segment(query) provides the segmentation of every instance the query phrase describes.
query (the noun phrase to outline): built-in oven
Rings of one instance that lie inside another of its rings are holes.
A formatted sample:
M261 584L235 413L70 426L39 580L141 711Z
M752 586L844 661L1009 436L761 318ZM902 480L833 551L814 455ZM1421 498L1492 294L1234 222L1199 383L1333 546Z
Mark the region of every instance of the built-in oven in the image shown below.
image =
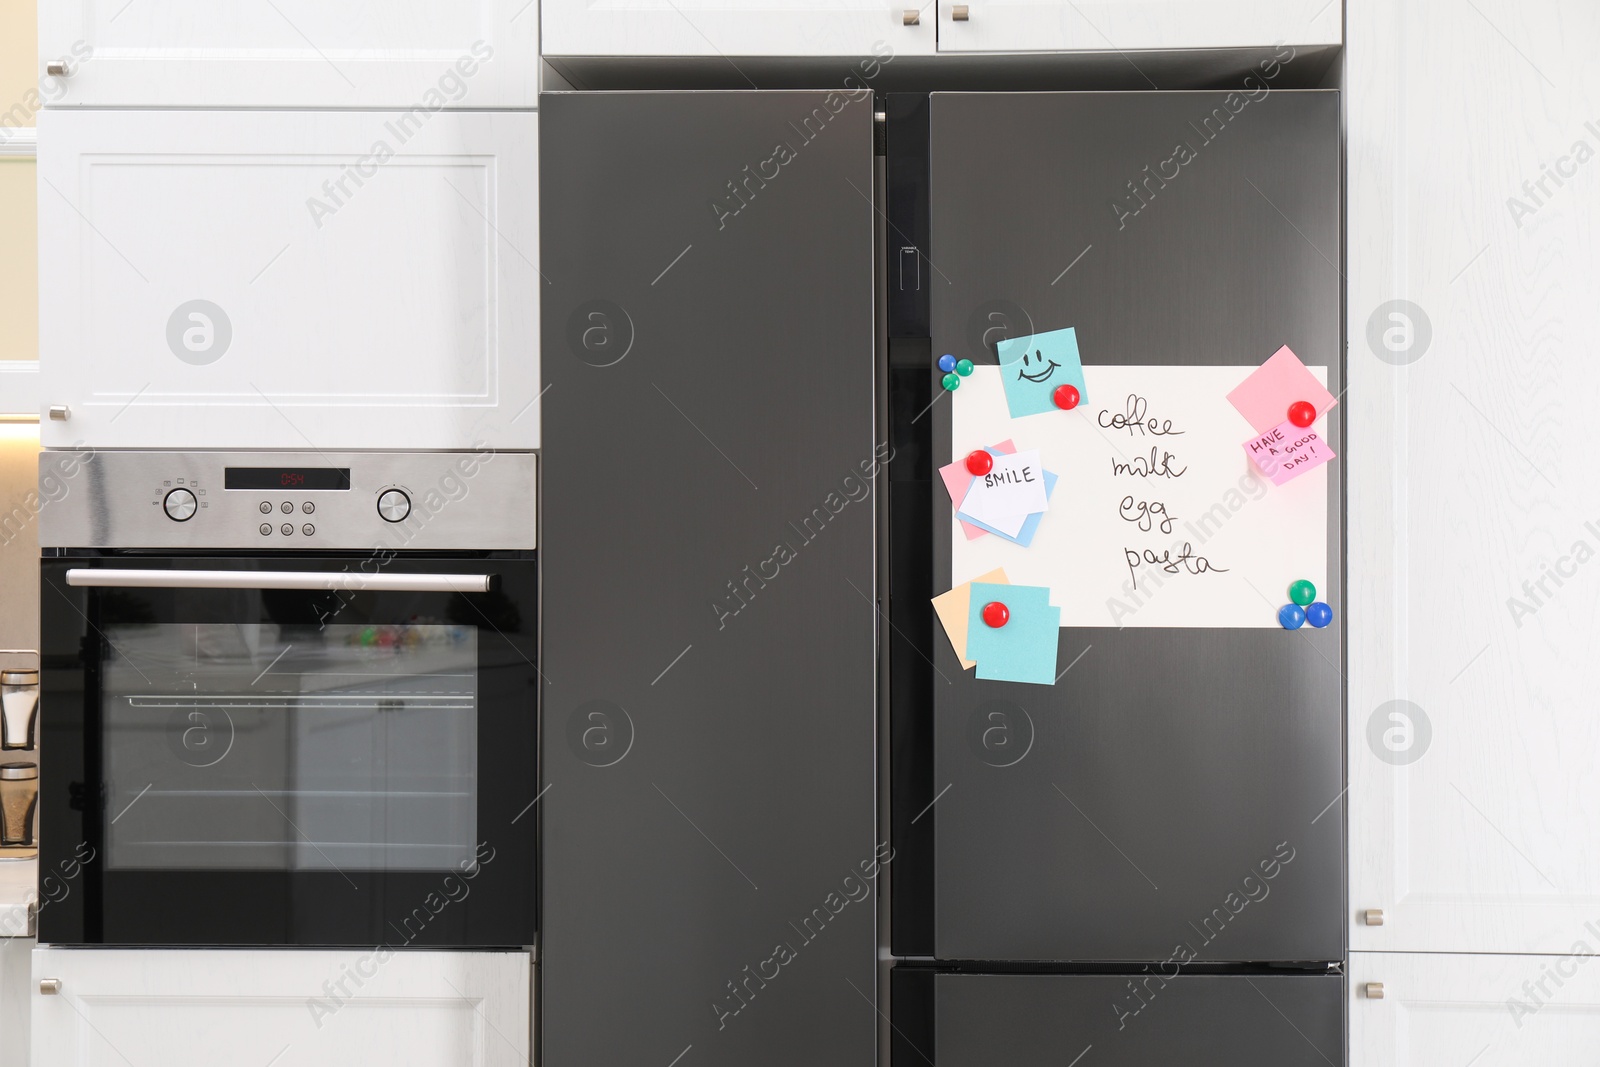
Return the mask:
M61 886L39 908L38 937L51 944L520 947L534 942L538 710L535 457L529 454L295 454L48 452L41 458L42 627L40 860Z

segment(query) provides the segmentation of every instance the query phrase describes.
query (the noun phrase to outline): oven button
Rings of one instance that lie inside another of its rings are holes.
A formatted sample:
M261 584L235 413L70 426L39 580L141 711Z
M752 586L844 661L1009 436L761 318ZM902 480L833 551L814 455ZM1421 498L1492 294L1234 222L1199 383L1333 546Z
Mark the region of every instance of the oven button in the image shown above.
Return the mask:
M259 530L262 535L270 535L273 531L273 526L269 523L261 523Z
M281 511L285 514L291 514L294 509L292 502L284 501L280 507Z
M270 502L266 501L262 501L259 506L260 513L269 514L272 510L272 506Z
M308 523L303 525L302 529L302 533L307 536L312 536L315 532L315 528L313 524Z
M195 495L189 490L184 488L178 488L170 491L164 499L164 511L170 519L181 522L186 521L193 517L197 509L197 503Z
M397 523L402 521L408 516L411 509L411 503L408 496L403 491L396 489L391 489L383 492L377 500L377 509L381 517L386 521L392 523Z
M281 533L286 536L293 534L295 529L293 525L289 523L284 523L281 528Z
M313 503L309 501L302 503L302 511L307 515L314 513L315 507Z

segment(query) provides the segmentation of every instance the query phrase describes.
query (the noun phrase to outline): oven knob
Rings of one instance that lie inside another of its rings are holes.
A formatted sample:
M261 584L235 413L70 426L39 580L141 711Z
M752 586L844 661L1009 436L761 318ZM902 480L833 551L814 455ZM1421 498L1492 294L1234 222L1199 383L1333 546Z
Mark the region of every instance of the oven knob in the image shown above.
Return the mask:
M186 521L193 517L197 509L196 497L189 489L177 488L169 492L166 496L163 504L165 512L170 519L181 522Z
M381 517L387 522L396 523L403 521L409 514L411 509L411 503L408 496L403 491L396 489L391 489L383 492L377 500L377 509Z

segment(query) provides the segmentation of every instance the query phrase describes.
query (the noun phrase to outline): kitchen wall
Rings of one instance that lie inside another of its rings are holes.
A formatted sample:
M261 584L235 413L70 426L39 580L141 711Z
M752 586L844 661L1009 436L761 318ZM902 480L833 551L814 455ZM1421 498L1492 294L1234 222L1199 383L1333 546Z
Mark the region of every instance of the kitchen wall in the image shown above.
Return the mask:
M0 648L37 648L38 577L35 487L38 433L36 424L0 421ZM32 157L7 154L6 143L15 143L16 136L0 128L0 360L37 360L38 318L36 191L35 165ZM38 104L36 6L27 0L5 0L0 6L0 127L32 127ZM18 407L5 391L5 378L0 377L0 418Z

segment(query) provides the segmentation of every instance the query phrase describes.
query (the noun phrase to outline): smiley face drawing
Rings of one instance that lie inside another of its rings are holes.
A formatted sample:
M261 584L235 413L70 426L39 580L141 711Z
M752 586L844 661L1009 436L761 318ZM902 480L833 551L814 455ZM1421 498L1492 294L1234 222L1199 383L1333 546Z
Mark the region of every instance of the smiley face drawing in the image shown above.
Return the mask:
M1088 398L1074 327L1000 340L996 347L1001 380L1011 418L1050 413L1059 418L1065 416L1053 401L1054 391L1062 385L1072 384L1080 393L1080 405L1087 404Z
M1058 362L1046 356L1036 348L1031 356L1024 351L1018 371L1019 379L1038 384L1046 382L1060 366Z

